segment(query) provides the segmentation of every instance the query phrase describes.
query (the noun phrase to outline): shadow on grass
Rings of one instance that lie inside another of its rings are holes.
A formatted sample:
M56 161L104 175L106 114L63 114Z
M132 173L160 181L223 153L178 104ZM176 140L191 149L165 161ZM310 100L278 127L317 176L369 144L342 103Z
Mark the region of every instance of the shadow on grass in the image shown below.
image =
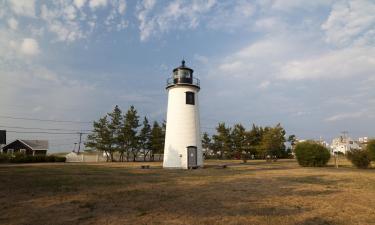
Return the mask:
M335 222L325 219L318 217L315 217L307 219L300 223L295 224L297 225L338 225L342 223Z

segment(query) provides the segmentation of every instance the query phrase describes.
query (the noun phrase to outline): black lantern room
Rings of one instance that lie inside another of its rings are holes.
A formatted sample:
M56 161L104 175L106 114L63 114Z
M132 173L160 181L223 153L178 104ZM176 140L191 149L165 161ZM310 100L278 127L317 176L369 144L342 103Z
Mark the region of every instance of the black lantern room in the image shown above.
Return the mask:
M181 65L173 70L173 77L168 79L167 82L167 88L178 85L183 85L194 86L198 88L199 88L200 84L200 83L199 79L195 78L193 78L193 69L189 68L190 67L185 66L185 60L182 60Z

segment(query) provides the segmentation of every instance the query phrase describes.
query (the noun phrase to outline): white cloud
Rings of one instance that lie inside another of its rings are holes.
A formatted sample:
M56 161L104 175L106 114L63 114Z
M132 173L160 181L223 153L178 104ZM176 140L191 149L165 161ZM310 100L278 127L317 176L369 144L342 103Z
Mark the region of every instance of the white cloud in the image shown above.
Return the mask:
M200 16L208 11L215 5L216 1L214 0L199 1L187 2L183 2L178 0L171 2L166 6L162 8L161 12L155 12L152 16L151 13L155 5L155 1L151 0L145 0L137 5L137 18L140 23L139 27L140 31L140 37L141 41L147 40L151 35L155 35L167 32L172 29L193 29L197 27L199 23Z
M13 18L8 19L7 23L8 23L9 28L11 28L13 30L17 30L18 26L18 21L12 17Z
M86 1L87 0L74 0L74 5L79 9L83 7L85 5Z
M139 27L140 31L140 37L141 41L143 41L147 39L151 34L153 31L154 24L152 20L148 20L149 13L151 12L155 5L156 1L154 0L142 0L144 1L138 3L137 8L138 13L137 14L137 19L138 19L140 23Z
M35 15L35 0L10 0L8 1L11 8L14 13L21 16L25 16L34 17Z
M207 27L218 30L233 31L236 29L247 29L252 22L251 18L254 14L256 10L256 6L254 2L246 0L239 1L227 1L221 2L217 4L212 15L206 16L207 23Z
M273 0L272 3L271 8L276 10L285 11L290 11L298 9L311 10L312 10L318 7L327 6L331 5L332 1L333 0L318 0L310 1L292 0Z
M72 20L76 19L77 15L75 14L77 13L75 8L72 6L68 6L64 9L64 13L67 19Z
M362 111L346 113L341 113L331 116L327 118L326 117L326 121L330 122L341 121L341 120L354 119L363 117L367 117L367 113L366 112L362 110Z
M124 14L126 9L126 4L125 0L120 0L119 3L118 7L118 11L120 14Z
M23 54L28 55L35 55L39 54L40 51L38 43L35 39L30 38L26 38L22 41L20 49Z
M321 27L325 31L326 35L326 41L329 43L340 46L352 44L356 39L366 36L368 36L367 39L373 41L375 38L375 2L370 0L356 0L347 2L343 1L339 1L334 4L329 16L327 20L323 23Z
M263 81L259 84L258 88L261 89L265 89L269 87L271 83L270 81L266 80L267 81Z
M89 5L92 10L95 10L96 8L103 7L107 6L107 0L90 0Z
M351 48L340 50L335 50L310 59L290 61L281 68L280 78L290 80L313 79L332 79L352 77L365 77L374 76L375 66L375 47L359 48Z

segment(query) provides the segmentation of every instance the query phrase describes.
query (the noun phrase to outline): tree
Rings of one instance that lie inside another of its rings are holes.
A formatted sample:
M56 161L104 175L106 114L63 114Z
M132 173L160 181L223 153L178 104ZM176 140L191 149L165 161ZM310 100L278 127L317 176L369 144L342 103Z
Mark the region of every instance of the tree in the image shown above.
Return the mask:
M106 155L107 159L107 161L113 161L113 151L114 153L115 149L113 146L111 135L111 132L108 127L109 123L107 117L108 116L105 116L101 118L96 122L95 120L93 123L93 129L92 133L88 135L87 140L88 141L84 144L88 147L93 148L99 151L103 151Z
M296 144L297 140L296 136L293 134L294 135L289 135L287 141L288 142L290 143L292 150L293 151Z
M151 151L151 127L148 121L147 117L144 117L143 124L143 126L140 132L139 137L139 144L140 148L143 153L143 156L145 162L147 157L147 156Z
M213 135L213 150L217 153L215 154L219 154L219 156L222 160L224 157L230 157L231 155L232 146L231 145L231 139L230 135L231 131L230 127L227 128L225 124L226 123L219 123L217 127L216 126L217 134L215 135Z
M202 148L203 148L205 152L205 156L207 157L210 153L209 153L212 143L211 144L211 139L207 132L205 132L203 133L202 142Z
M280 126L282 125L278 124L274 127L265 127L264 132L260 145L261 152L263 156L269 155L274 156L281 157L279 156L283 155L283 151L285 151L285 130Z
M110 122L108 124L108 130L110 134L110 141L113 146L114 151L119 151L119 152L123 151L121 149L122 147L120 138L121 134L122 122L123 118L122 117L122 112L118 106L117 104L112 112L107 114L109 118Z
M373 140L369 140L366 147L367 151L368 151L371 158L371 160L375 161L375 139L371 139Z
M260 143L262 139L263 133L263 128L255 125L254 123L252 126L252 128L250 131L246 132L246 146L245 150L249 153L248 154L256 155L259 154L260 150Z
M136 110L133 105L131 106L125 115L123 119L123 126L121 130L120 140L124 146L123 150L124 149L126 153L127 162L128 161L131 154L133 157L133 161L136 161L137 156L139 152L137 130L140 125L139 124L139 117ZM123 156L123 151L122 154Z
M154 155L157 154L162 154L164 149L164 137L165 135L162 128L157 121L154 121L153 126L151 132L151 156L150 156L153 161L154 159Z
M240 158L242 158L245 162L247 158L245 148L247 147L246 144L246 129L240 124L235 124L232 130L231 134L232 142L233 154L237 159Z

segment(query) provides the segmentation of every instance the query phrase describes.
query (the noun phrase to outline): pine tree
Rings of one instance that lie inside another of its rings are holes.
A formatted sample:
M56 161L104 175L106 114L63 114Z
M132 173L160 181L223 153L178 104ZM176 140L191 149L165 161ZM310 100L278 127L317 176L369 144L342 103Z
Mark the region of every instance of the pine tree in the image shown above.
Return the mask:
M285 151L285 136L286 132L285 131L281 126L282 125L278 124L274 127L267 127L264 129L264 133L262 137L262 139L260 143L261 149L263 156L267 155L281 157L279 156L283 155L283 151Z
M252 126L252 128L250 131L246 132L246 151L250 154L255 156L255 155L259 154L260 150L260 143L262 139L263 133L263 128L255 125L254 123Z
M217 127L216 126L217 134L215 135L213 135L213 144L214 150L219 156L222 160L224 157L231 157L232 148L231 139L231 134L230 136L231 131L230 127L227 128L225 124L226 123L219 123Z
M122 120L123 120L122 116L122 112L118 106L117 104L112 112L107 114L110 120L109 124L108 125L108 129L110 133L110 139L114 149L119 152L121 153L122 151L123 146L121 144L120 135L121 137Z
M210 151L212 146L211 139L207 132L205 132L203 133L202 142L202 146L205 152L204 156L205 155L207 158L210 154Z
M148 155L151 151L151 127L148 121L147 117L144 117L143 126L140 132L139 139L139 145L143 155L144 160L145 162Z
M244 159L245 162L246 160L245 147L246 147L245 143L246 139L246 129L240 124L235 124L232 130L231 134L233 147L233 152L236 159L240 158Z
M156 154L162 154L164 149L164 137L165 135L162 128L157 121L154 121L151 133L151 159L154 160L155 153ZM159 158L160 160L160 157Z
M107 158L107 161L113 161L113 153L115 150L113 143L112 144L111 132L108 127L109 126L109 122L108 121L107 116L105 116L101 118L96 122L95 120L93 123L93 129L92 133L88 135L87 140L88 141L84 144L88 147L93 148L99 151L101 151L105 153Z
M139 124L139 115L138 117L137 112L134 107L132 105L123 118L123 126L122 126L120 138L121 142L124 146L123 148L125 152L126 154L127 161L129 161L130 156L133 156L133 161L136 161L137 156L139 152L137 130L140 125ZM123 154L124 152L122 152L122 156Z

